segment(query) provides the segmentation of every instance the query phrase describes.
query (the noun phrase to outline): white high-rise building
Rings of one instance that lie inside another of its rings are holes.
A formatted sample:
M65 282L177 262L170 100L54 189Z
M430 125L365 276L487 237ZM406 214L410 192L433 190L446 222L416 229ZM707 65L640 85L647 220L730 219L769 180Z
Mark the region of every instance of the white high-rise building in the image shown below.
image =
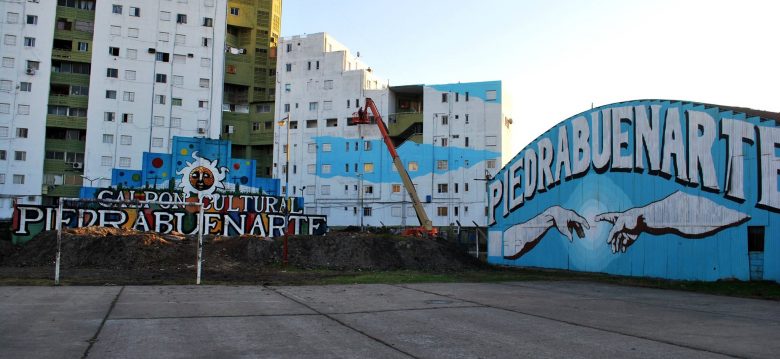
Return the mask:
M112 168L141 168L143 152L170 152L172 136L219 138L220 133L225 34L226 0L138 0L134 1L99 1L95 11L95 31L92 43L92 72L89 83L90 91L86 139L85 176L92 180L102 178L100 185L109 185Z
M55 1L0 0L0 54L2 62L0 66L0 218L7 218L11 216L13 199L20 203L37 204L41 202L42 171L44 158L44 142L46 127L46 108L44 99L48 97L52 54L52 44L54 32Z
M330 226L364 225L369 226L420 225L376 124L353 125L351 118L369 97L374 101L389 128L390 135L424 205L427 214L437 227L460 223L464 226L486 225L486 178L495 174L511 155L506 143L513 127L501 81L431 85L388 86L344 46L325 33L286 38L280 41L277 63L276 119L287 119L275 128L274 172L288 195L305 197L306 212L326 214Z

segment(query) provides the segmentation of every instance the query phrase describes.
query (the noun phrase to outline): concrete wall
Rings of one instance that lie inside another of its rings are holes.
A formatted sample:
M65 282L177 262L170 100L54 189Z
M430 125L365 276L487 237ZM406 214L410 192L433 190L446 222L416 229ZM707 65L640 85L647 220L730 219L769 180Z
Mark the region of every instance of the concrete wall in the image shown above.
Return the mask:
M646 100L612 104L587 111L561 122L526 147L501 170L490 184L490 220L488 258L494 264L556 268L627 275L693 280L714 280L726 278L780 280L780 199L778 171L780 167L780 130L775 119L769 120L708 105L674 101ZM759 244L759 234L763 229L763 249Z

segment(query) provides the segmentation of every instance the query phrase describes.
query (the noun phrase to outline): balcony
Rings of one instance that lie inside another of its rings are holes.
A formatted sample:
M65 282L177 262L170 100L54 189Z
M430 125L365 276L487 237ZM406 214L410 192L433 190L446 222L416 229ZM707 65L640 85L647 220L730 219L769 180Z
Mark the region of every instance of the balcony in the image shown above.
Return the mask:
M47 121L46 125L51 127L55 127L75 129L82 129L86 130L87 126L87 117L74 117L54 115L47 115Z
M47 195L54 197L62 197L75 198L79 197L81 186L75 185L50 185Z
M90 75L86 74L63 73L61 72L52 72L50 81L52 83L72 85L89 85Z
M74 152L78 152L83 153L85 149L85 141L68 140L60 139L45 139L45 149L48 151L57 151Z
M70 50L58 49L53 49L52 54L53 59L74 61L77 62L91 62L91 52L74 51Z
M400 135L408 129L418 123L421 124L423 123L423 114L420 112L409 112L405 113L399 113L391 114L388 118L389 122L388 124L388 128L390 136L394 137Z
M88 102L88 96L62 95L50 95L48 103L49 105L53 105L73 107L80 108L87 108Z
M83 169L75 169L71 163L66 162L63 160L58 160L44 159L44 173L70 174L74 174L83 173Z
M56 11L57 17L64 17L70 19L77 20L94 21L95 17L95 12L92 10L81 9L63 6L57 6Z

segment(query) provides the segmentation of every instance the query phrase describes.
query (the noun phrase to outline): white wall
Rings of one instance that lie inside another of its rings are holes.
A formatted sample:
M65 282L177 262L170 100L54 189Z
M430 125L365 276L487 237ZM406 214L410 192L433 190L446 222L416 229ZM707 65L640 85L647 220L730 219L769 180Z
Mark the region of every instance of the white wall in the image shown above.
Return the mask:
M12 215L11 199L16 198L21 203L41 203L41 196L46 118L47 111L46 100L48 96L56 5L56 1L41 1L37 3L22 1L17 2L1 1L0 6L0 56L13 59L13 64L7 67L0 65L0 79L7 88L0 89L0 106L8 106L8 113L0 113L0 126L4 136L0 136L0 149L6 152L5 160L0 160L0 173L5 176L4 183L0 183L0 218L8 218ZM40 62L39 69L32 74L26 74L27 60ZM15 151L25 152L25 161L15 160ZM24 176L24 184L14 184L14 175ZM27 130L27 138L16 136L19 128ZM27 15L38 16L34 24L27 24ZM30 91L22 91L22 82L31 83ZM34 46L26 46L25 37L34 38ZM11 39L15 40L15 44L5 43Z
M123 14L112 13L112 2L101 1L97 3L90 86L85 174L89 178L111 178L111 169L116 167L141 168L143 152L169 152L173 136L218 138L220 133L222 93L224 70L224 51L226 8L226 0L190 0L186 3L174 1L143 0L123 3ZM118 78L106 77L108 67L118 69ZM104 112L115 112L115 122L104 121ZM106 90L117 90L117 99L105 99ZM130 16L130 6L140 8L140 17ZM204 17L213 18L213 27L202 26ZM168 62L155 60L159 53L168 53ZM119 57L109 54L109 47L119 47ZM177 14L186 15L186 24L177 23ZM166 75L166 83L155 82L157 74ZM113 143L103 143L104 134L113 135ZM125 101L124 92L134 93L134 101ZM157 104L154 98L159 95L165 97L165 104ZM132 122L123 123L123 114L132 114ZM122 144L122 136L132 136L131 144ZM208 87L201 87L199 79L208 79ZM112 34L112 26L119 26L120 35ZM181 106L172 105L174 97L182 100ZM128 56L128 49L136 50L135 59ZM209 46L202 45L203 38L211 38ZM207 101L207 106L201 109L199 101ZM128 71L134 71L135 78L128 78ZM111 157L110 163L103 163L102 158ZM177 36L183 36L183 42L177 44ZM176 76L181 76L181 83L174 83ZM122 158L130 158L130 163L122 163Z

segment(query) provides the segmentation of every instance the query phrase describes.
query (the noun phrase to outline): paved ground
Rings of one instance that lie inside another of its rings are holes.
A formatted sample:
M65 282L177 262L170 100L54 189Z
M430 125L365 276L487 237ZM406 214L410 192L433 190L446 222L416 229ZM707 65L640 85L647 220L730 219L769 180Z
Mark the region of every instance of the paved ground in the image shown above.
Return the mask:
M753 357L776 358L780 350L780 303L581 282L522 282L495 284L439 284L272 287L236 286L52 287L0 287L0 358L251 358L258 357L293 358L429 358L452 357L484 358L603 357Z

